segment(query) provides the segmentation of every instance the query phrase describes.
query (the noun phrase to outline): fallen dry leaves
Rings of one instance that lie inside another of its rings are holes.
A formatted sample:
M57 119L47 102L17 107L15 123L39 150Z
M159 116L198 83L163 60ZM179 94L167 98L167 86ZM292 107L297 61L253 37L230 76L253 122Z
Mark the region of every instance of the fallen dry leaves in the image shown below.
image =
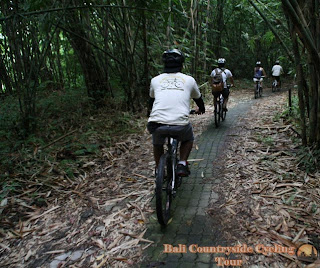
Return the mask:
M28 199L27 194L8 198L1 203L1 209L5 210L7 217L2 219L2 227L0 231L0 259L1 267L44 267L50 264L54 267L102 267L106 266L119 267L125 267L135 263L141 254L142 250L154 243L142 237L146 230L146 214L151 213L150 201L153 196L154 179L152 178L153 168L150 137L146 133L141 135L132 135L122 142L116 144L111 148L103 152L103 158L86 164L96 166L93 172L80 176L75 180L61 183L60 187L56 186L55 193L44 193L48 207L38 207L34 205L28 205ZM19 224L15 223L13 217L19 217Z
M57 267L128 267L139 262L143 251L154 242L144 238L149 215L154 211L150 204L154 191L153 171L154 167L150 134L142 133L138 135L131 135L111 148L103 150L103 158L84 163L83 168L88 167L88 172L80 175L74 180L62 178L50 186L52 190L40 191L50 178L37 179L21 194L4 199L0 205L1 214L4 210L6 217L1 218L0 239L0 267L46 267L50 265ZM246 243L264 242L299 243L310 238L312 232L317 233L316 225L319 210L314 206L319 200L319 190L315 175L305 174L297 168L295 160L291 153L296 148L287 141L292 130L283 122L275 125L271 122L261 125L254 119L254 123L241 130L247 134L236 136L227 153L226 171L225 176L231 182L221 190L230 190L225 203L219 210L225 209L235 217L240 217L242 233ZM200 116L195 115L191 118L196 136L201 134L212 118L212 107L207 107L207 113ZM277 136L276 146L267 146L256 140L256 132L268 133L270 131ZM235 106L236 102L252 98L252 93L238 90L231 95L229 107ZM30 203L30 195L36 193L45 200L44 206ZM42 172L53 176L56 172L48 166ZM267 111L265 116L269 116L270 109L266 106L259 107ZM245 155L247 160L242 161Z
M251 111L234 129L230 134L223 160L218 162L224 163L223 179L223 183L215 191L223 193L225 198L218 206L211 207L209 212L214 217L220 214L224 225L234 228L229 237L230 241L237 241L242 244L253 246L260 244L267 246L280 245L297 248L300 244L313 243L318 249L320 245L320 172L312 174L300 169L296 154L299 149L299 145L291 140L297 135L292 125L283 117L279 116L275 119L276 114L281 114L287 101L287 93L282 92L281 94L274 94L258 101L252 106ZM272 254L268 257L261 254L250 255L242 255L246 267L305 267L302 263L298 261L295 255L281 254ZM307 267L320 267L316 265Z

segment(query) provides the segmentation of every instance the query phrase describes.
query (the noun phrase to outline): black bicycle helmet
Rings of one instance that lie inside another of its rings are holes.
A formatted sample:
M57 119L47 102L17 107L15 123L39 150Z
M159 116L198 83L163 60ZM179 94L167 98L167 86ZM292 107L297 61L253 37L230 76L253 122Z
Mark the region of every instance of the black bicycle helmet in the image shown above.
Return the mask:
M165 72L177 72L181 71L183 63L185 58L183 54L180 50L176 49L169 49L171 50L167 50L163 53L162 58L164 65Z

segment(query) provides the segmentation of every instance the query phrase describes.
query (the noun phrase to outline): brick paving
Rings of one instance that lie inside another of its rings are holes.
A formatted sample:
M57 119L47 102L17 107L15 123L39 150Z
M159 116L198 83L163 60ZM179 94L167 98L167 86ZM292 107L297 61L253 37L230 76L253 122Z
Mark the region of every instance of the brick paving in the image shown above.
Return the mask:
M189 158L192 159L205 159L198 162L192 162L190 168L191 174L188 178L184 178L181 186L173 203L173 217L172 222L164 229L158 224L155 212L151 217L147 232L145 238L156 242L145 251L145 259L141 267L171 267L175 268L180 267L186 268L191 267L218 267L214 259L219 254L195 253L189 252L188 247L193 244L197 244L200 246L229 246L222 227L217 220L205 213L210 203L216 203L219 199L219 193L215 192L215 184L221 183L221 179L217 178L213 179L213 175L216 170L214 163L219 153L219 148L222 148L228 131L236 124L240 117L244 117L250 105L251 101L239 104L228 111L226 120L220 124L219 128L216 128L213 121L208 128L197 140L198 150L193 150ZM180 244L187 246L187 253L163 253L165 243L176 247Z

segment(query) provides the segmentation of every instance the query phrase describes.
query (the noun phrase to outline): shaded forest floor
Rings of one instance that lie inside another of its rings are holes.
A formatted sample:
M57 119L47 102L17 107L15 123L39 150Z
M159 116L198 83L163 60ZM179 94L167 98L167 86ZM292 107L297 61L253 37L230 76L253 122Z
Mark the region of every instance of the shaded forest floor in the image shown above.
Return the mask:
M148 217L154 208L150 206L150 201L153 197L154 187L153 171L154 167L150 134L141 132L124 137L109 148L102 148L100 157L83 163L81 167L84 172L72 179L55 173L54 169L44 168L41 172L55 175L55 183L51 185L50 176L44 175L22 191L1 201L1 220L0 261L1 267L102 267L107 266L124 267L136 264L140 261L142 251L153 243L142 237L147 229ZM238 236L232 238L236 241L255 245L257 240L264 244L277 243L287 246L308 241L318 242L313 238L319 235L319 173L301 171L298 156L300 149L293 139L296 135L294 125L287 121L285 113L286 93L274 93L255 102L251 113L239 123L230 136L224 160L225 166L218 175L226 177L230 184L221 186L219 190L223 197L219 206L208 208L208 213L214 215L227 213L229 217L224 217L223 223L240 222ZM271 257L257 256L243 256L248 263L266 267L276 266L281 267L283 263L290 263L291 267L302 267L293 256L283 256L278 254ZM196 136L200 135L212 119L212 107L208 107L206 115L191 117ZM229 108L234 108L238 102L252 99L252 90L245 89L245 84L240 88L234 89L231 96ZM44 200L44 204L33 202L35 193ZM144 126L146 118L136 120L137 124ZM69 154L66 150L61 157Z

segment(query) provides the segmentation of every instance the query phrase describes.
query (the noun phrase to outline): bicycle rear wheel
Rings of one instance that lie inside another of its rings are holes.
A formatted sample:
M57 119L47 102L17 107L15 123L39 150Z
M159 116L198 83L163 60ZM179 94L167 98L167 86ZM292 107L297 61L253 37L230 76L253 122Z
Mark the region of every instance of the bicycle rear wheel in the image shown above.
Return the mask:
M274 81L272 84L272 92L275 92L276 90L276 83Z
M156 184L156 209L158 221L162 226L166 226L171 216L170 211L172 199L172 191L171 187L172 179L172 171L169 154L167 152L161 156L158 167L157 171Z
M218 127L219 127L221 116L221 109L222 111L221 107L222 109L220 102L220 100L217 100L215 104L214 111L215 126Z
M222 121L224 121L226 117L226 111L222 109L221 112L221 117Z
M259 86L257 82L254 90L254 97L255 99L258 98L258 93L259 87L258 89Z

